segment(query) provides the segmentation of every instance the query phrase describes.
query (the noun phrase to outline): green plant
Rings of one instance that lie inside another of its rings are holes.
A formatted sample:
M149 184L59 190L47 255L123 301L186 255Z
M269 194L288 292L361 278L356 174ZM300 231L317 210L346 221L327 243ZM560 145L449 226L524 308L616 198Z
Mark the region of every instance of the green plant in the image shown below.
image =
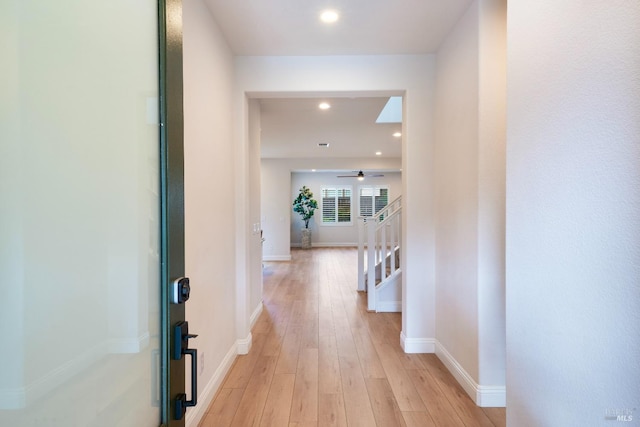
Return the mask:
M303 186L299 191L299 193L293 203L293 211L299 213L305 223L305 228L309 228L309 220L313 217L314 213L318 206L317 201L313 198L313 194L307 186Z

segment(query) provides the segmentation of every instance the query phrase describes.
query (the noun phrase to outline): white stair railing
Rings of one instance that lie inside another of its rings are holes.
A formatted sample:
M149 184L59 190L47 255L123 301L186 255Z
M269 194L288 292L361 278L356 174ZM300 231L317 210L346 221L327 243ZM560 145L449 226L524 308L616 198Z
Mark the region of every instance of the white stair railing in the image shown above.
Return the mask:
M381 286L387 278L395 274L400 270L399 259L401 244L401 197L398 197L372 217L358 217L359 238L358 245L358 291L368 291L368 310L376 311L376 285ZM367 266L365 270L365 247L366 253Z

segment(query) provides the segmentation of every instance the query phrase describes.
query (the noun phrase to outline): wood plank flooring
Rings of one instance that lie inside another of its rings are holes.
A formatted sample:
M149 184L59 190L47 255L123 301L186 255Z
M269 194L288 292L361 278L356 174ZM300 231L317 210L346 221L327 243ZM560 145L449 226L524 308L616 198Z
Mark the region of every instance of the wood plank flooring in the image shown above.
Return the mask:
M359 426L454 427L502 427L506 425L504 408L478 408L434 354L404 354L399 344L401 313L368 313L366 309L366 294L356 292L357 252L350 248L325 248L308 250L292 249L292 262L264 263L264 309L252 331L253 345L249 355L238 356L199 427L256 426L291 427Z

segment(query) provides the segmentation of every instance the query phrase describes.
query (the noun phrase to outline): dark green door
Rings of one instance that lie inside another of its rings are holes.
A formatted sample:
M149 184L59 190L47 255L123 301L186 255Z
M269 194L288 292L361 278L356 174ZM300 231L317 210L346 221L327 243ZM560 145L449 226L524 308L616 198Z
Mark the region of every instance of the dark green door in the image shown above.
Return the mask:
M185 321L185 306L188 302L189 292L189 284L185 274L184 251L184 177L182 61L182 0L166 0L161 2L160 12L160 64L161 114L163 118L161 128L163 176L162 180L163 204L163 245L163 301L164 307L163 330L164 340L163 353L167 368L164 400L165 404L165 423L169 426L183 426L187 409L197 404L197 351L189 338L195 338ZM185 391L185 363L190 363L192 376L190 391Z

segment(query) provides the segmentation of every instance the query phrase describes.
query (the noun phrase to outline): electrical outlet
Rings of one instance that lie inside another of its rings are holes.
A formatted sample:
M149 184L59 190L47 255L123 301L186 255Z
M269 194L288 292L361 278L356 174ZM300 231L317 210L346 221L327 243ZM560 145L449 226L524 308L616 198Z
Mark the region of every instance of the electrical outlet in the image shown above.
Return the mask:
M199 371L199 375L201 375L203 372L204 370L205 356L203 351L200 355Z

